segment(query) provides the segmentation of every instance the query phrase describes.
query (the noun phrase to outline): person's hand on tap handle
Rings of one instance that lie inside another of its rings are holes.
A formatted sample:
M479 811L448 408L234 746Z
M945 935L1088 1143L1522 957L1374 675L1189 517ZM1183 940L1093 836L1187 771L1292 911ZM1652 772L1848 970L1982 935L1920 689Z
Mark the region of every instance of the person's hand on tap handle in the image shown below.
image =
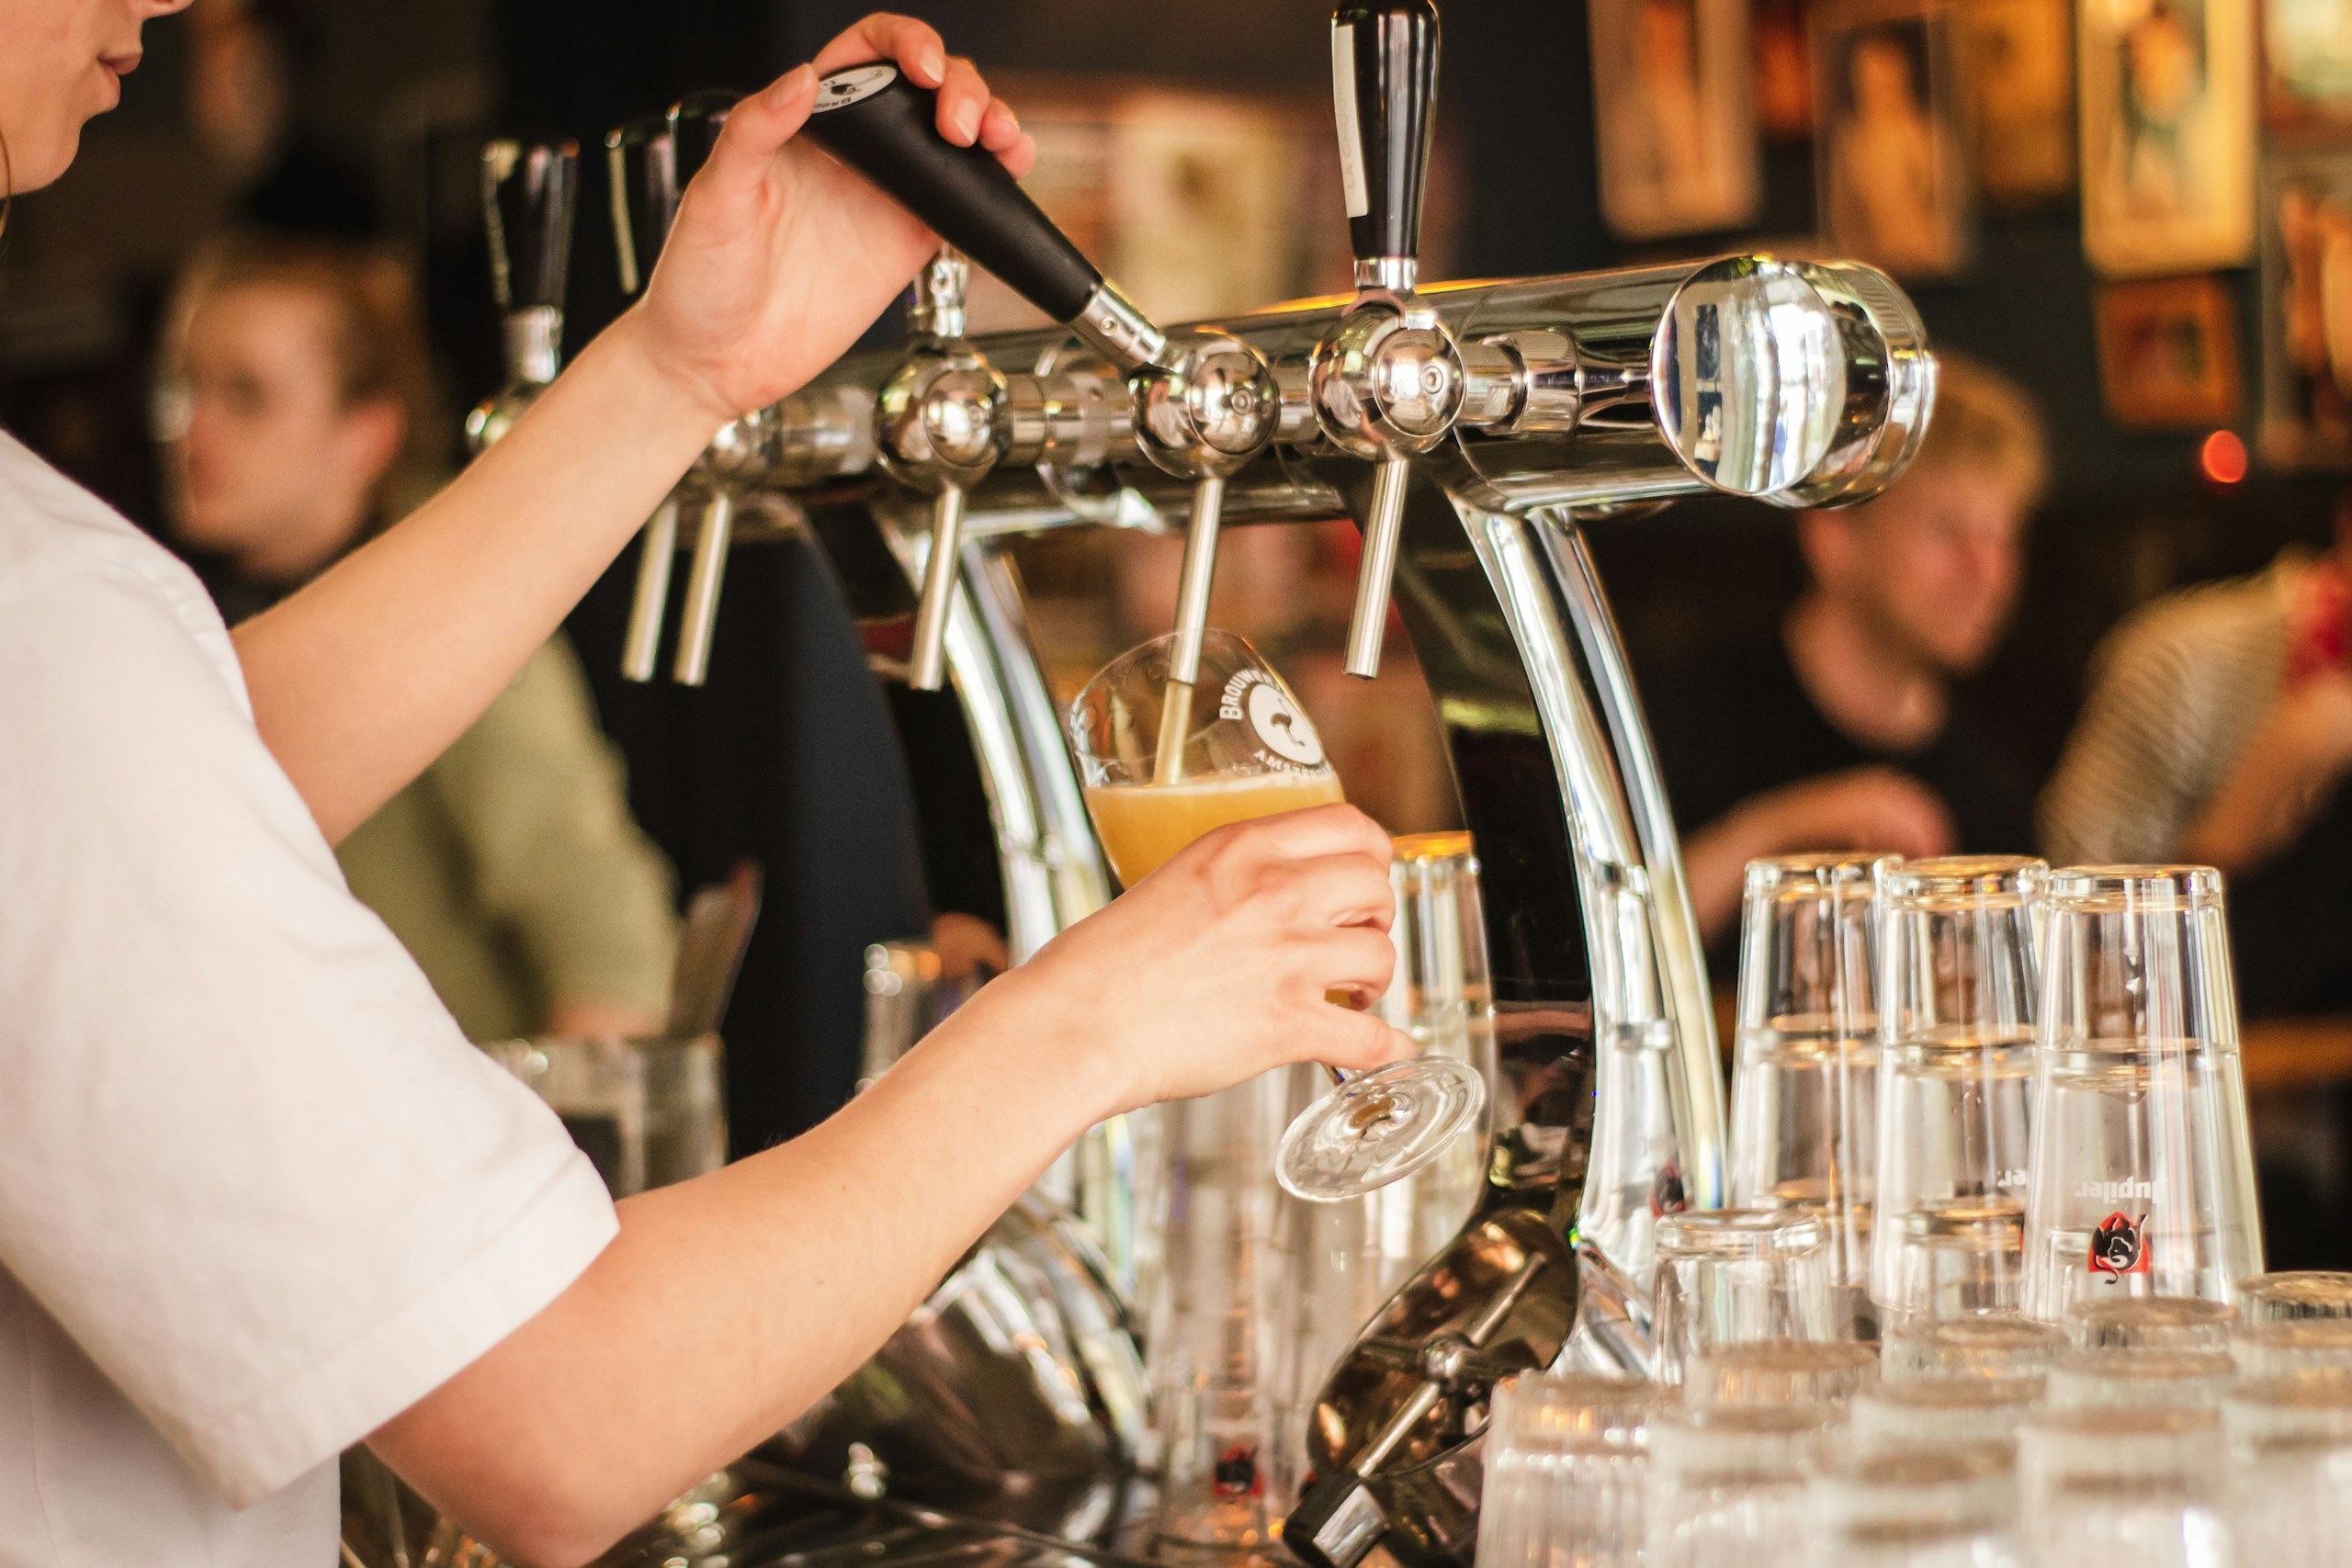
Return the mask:
M938 90L938 130L956 146L984 146L1018 176L1034 163L1035 147L1006 104L992 96L969 60L949 56L937 31L909 17L879 14L865 18L830 42L818 56L736 106L707 164L688 187L639 314L650 355L684 386L707 400L718 423L775 400L801 385L844 353L904 288L940 242L903 207L797 135L812 110L820 76L865 62L891 62L917 85Z

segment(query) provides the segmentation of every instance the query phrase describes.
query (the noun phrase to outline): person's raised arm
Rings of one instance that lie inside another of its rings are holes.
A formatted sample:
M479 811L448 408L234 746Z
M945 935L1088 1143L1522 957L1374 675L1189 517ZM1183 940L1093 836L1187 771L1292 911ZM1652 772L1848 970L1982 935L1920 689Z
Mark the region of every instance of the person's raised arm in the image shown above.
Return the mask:
M936 242L917 220L795 134L811 110L818 73L864 60L891 58L916 82L939 88L940 130L954 141L986 145L1020 174L1034 152L1011 113L924 24L877 15L834 39L818 58L737 106L705 169L694 179L644 299L594 341L508 435L427 505L287 601L238 628L236 643L262 735L332 840L349 831L415 775L481 714L591 585L721 425L799 387L847 349L911 277Z
M710 1176L624 1201L619 1236L553 1304L370 1438L378 1452L432 1501L501 1550L537 1564L582 1562L689 1486L779 1428L869 1357L989 1223L1089 1124L1148 1101L1208 1092L1291 1060L1366 1067L1413 1054L1410 1040L1376 1019L1325 1001L1332 989L1385 990L1393 967L1387 837L1353 808L1336 805L1218 830L979 993L862 1097L814 1132Z
M1711 945L1736 927L1741 913L1746 866L1749 861L1781 854L1817 851L1883 852L1920 858L1951 852L1955 833L1943 803L1916 779L1888 767L1867 765L1798 782L1749 797L1685 837L1684 867L1702 941Z

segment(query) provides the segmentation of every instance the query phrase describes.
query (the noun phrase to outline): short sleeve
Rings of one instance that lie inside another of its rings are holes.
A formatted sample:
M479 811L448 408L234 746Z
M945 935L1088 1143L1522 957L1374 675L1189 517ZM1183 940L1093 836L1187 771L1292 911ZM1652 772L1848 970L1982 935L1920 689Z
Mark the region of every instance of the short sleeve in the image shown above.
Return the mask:
M188 627L137 572L75 569L0 598L0 1262L190 1463L240 1507L286 1484L412 1404L536 1314L574 1280L616 1232L610 1199L550 1111L467 1043L421 974L380 922L350 897L316 826Z

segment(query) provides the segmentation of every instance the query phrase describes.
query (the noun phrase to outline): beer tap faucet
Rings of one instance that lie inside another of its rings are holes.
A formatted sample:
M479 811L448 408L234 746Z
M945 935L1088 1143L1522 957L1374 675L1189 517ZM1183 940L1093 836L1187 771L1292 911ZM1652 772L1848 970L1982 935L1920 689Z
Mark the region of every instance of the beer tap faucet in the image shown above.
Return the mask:
M1356 300L1318 343L1310 359L1310 383L1317 419L1326 435L1343 451L1377 465L1344 664L1349 674L1370 679L1377 674L1411 459L1434 448L1452 433L1464 408L1469 382L1461 348L1434 309L1418 298L1419 235L1433 118L1440 28L1432 0L1342 0L1332 19L1332 66L1342 182L1355 261Z
M500 389L471 411L465 423L469 446L477 454L499 440L556 375L560 366L566 273L570 259L577 183L577 148L574 142L537 143L499 139L485 145L481 159L484 213L490 245L493 295L503 320L506 380Z
M1006 379L965 339L968 263L951 246L943 246L917 277L909 311L912 340L908 354L876 395L877 456L895 479L933 497L930 541L908 665L908 681L917 690L936 691L944 683L946 626L955 594L967 492L996 466L1008 444L1009 401Z
M1282 423L1282 394L1262 351L1235 336L1204 329L1171 340L1080 253L985 149L954 147L936 133L936 96L880 63L838 72L822 81L808 131L821 145L902 202L944 237L1078 335L1126 377L1136 443L1155 467L1194 482L1170 678L1188 687L1196 678L1226 480L1268 447ZM955 581L954 554L940 547L960 526L963 495L991 466L1015 456L1013 437L1001 421L981 418L984 380L969 364L954 378L923 356L942 352L933 342L919 345L886 395L879 420L885 460L900 478L938 498L910 677L919 687L939 680L947 595ZM919 382L944 404L918 421L907 401ZM919 462L899 446L898 433L914 435L919 426L929 448ZM970 444L962 453L941 453L940 433L951 427ZM1190 705L1170 703L1167 710L1180 719ZM956 353L978 360L967 344ZM1181 753L1163 745L1164 761Z
M633 121L608 134L606 145L613 178L613 216L624 291L637 292L648 283L685 187L707 159L738 97L732 93L711 91L688 95L659 119ZM707 677L739 495L766 475L775 452L777 412L771 407L747 412L718 428L688 479L702 501L672 673L679 684L700 686ZM677 546L681 492L674 490L647 523L623 654L623 676L633 681L651 680Z

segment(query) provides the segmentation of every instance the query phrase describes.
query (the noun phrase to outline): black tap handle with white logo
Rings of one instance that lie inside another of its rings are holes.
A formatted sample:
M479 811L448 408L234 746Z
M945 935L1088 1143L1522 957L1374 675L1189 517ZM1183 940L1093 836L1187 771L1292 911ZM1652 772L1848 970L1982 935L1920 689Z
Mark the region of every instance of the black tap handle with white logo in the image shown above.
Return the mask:
M1440 40L1439 20L1432 0L1341 0L1333 16L1333 80L1343 180L1354 257L1362 264L1382 260L1418 261L1422 201L1434 120Z
M833 73L821 80L806 134L904 206L946 241L1058 322L1078 322L1103 281L1101 274L1043 212L994 155L979 146L960 147L947 141L937 130L937 96L888 64L866 64Z

